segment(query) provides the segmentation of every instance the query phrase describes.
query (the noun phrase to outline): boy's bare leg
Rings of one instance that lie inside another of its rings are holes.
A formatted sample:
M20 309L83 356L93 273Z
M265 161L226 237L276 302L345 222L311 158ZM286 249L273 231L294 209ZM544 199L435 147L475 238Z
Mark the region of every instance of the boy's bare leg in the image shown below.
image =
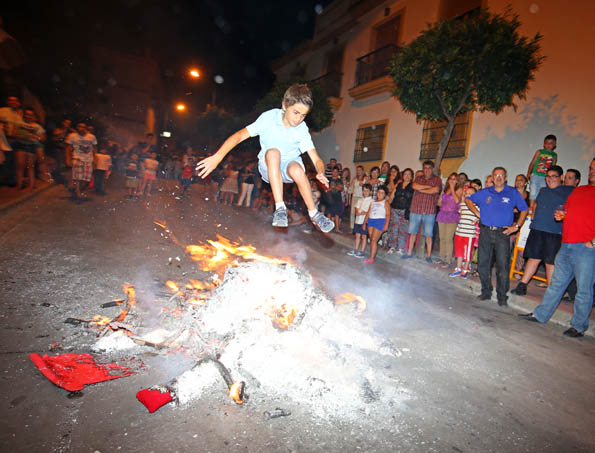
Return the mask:
M327 233L331 231L336 226L332 221L325 218L322 214L317 211L313 198L310 183L302 166L295 162L291 162L287 168L287 174L293 179L297 186L308 211L312 221L322 232Z
M281 159L279 150L273 148L268 150L265 155L265 159L267 166L269 181L272 190L275 203L283 202L283 183L280 166Z
M287 170L287 174L293 179L296 184L308 211L317 210L313 199L311 186L309 181L302 167L296 162L289 163Z

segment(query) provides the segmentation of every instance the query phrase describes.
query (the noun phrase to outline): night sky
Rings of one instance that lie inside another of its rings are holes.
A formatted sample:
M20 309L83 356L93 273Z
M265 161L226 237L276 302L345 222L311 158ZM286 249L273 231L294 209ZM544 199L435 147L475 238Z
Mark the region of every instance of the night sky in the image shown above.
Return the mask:
M69 93L65 85L70 80L84 86L86 58L88 47L96 45L143 55L148 48L158 63L170 96L175 97L189 88L184 75L190 65L196 65L205 76L195 86L195 95L208 101L215 75L223 77L224 82L217 87L217 102L228 109L241 113L251 109L256 101L268 91L274 79L270 69L270 63L302 41L311 38L317 12L329 4L331 0L301 0L297 2L284 2L269 0L255 2L215 0L197 1L184 0L172 1L143 0L95 1L82 2L78 0L46 1L21 0L4 6L2 14L3 28L21 42L31 60L22 70L29 86L46 103L53 103L56 92Z

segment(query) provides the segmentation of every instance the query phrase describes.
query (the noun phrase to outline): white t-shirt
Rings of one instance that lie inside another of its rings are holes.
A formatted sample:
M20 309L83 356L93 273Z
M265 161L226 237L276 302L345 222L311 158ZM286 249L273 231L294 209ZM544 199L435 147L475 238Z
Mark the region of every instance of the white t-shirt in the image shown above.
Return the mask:
M355 223L358 224L363 224L366 214L369 209L371 204L373 201L372 197L366 197L358 200L355 207L360 210L364 212L364 214L358 215L355 218Z
M9 140L15 135L18 127L18 124L23 122L22 116L22 112L19 110L16 111L11 109L10 107L4 107L0 109L0 121L3 125L5 135Z
M111 156L109 154L97 153L95 157L95 167L97 170L101 170L108 171L110 168L112 164Z
M83 136L79 135L77 131L68 135L66 142L67 144L72 145L73 151L73 160L79 160L86 163L93 163L93 146L97 146L97 141L95 136L93 134L87 133Z

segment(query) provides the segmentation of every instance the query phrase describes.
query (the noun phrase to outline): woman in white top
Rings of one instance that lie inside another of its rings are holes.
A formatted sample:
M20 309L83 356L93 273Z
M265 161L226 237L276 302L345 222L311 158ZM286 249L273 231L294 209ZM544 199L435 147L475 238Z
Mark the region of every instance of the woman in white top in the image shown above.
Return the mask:
M353 230L355 221L355 207L358 201L363 198L362 189L363 185L367 183L367 176L362 165L358 165L356 168L356 174L352 181L350 185L351 202L350 203L351 207L350 224L351 229Z

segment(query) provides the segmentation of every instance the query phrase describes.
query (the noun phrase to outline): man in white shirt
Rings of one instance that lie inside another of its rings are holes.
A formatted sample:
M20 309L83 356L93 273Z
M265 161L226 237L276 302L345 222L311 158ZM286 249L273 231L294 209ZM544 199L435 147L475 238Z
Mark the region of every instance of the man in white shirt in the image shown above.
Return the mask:
M16 172L15 169L15 159L12 145L15 141L15 137L19 124L23 122L22 110L20 106L20 101L18 97L14 96L8 96L7 101L7 107L0 108L0 127L6 140L2 140L3 145L1 150L4 154L4 162L0 168L0 179L12 187L16 184L15 179Z
M75 192L74 197L75 201L81 200L81 186L85 187L91 180L95 148L97 144L95 136L87 132L85 123L79 122L76 127L76 132L72 133L67 137L66 142L68 146L68 152L72 152L72 177Z

